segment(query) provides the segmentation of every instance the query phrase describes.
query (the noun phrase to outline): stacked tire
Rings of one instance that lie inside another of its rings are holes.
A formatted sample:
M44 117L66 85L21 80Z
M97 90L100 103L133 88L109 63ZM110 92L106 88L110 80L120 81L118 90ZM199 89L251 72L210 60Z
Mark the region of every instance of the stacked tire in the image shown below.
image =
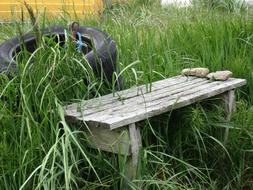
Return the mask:
M97 77L100 77L102 72L105 79L110 83L112 83L113 73L117 71L117 67L116 63L117 55L116 43L108 34L98 29L91 27L80 26L77 32L81 33L82 39L86 42L92 44L92 48L88 51L83 51L84 59L89 63ZM36 45L37 41L36 35L32 33L28 33L21 36L17 36L11 39L6 41L0 45L0 73L5 72L10 78L13 73L17 73L17 64L15 58L15 56L21 51L23 43L25 47L31 53L35 51L37 47ZM53 26L45 29L40 33L44 36L51 37L59 36L59 39L63 39L59 43L64 43L64 37L66 34L66 28L59 26ZM121 85L120 78L116 83L117 88L120 89Z

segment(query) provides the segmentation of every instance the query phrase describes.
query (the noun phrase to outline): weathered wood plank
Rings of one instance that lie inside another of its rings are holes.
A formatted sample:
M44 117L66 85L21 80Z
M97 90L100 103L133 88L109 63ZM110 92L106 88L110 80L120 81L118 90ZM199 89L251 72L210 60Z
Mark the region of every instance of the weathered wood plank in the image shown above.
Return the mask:
M219 81L208 83L207 79L207 83L195 87L189 86L184 89L177 90L170 92L171 94L159 96L146 94L137 98L136 98L128 103L125 104L117 107L117 106L102 112L98 112L93 115L87 115L89 116L83 115L81 116L81 113L74 112L73 117L81 117L79 118L80 120L91 121L95 121L103 123L108 123L108 121L107 120L111 118L115 120L115 119L119 119L120 120L125 116L131 113L133 113L133 115L138 114L138 110L144 111L149 107L155 106L161 104L162 106L164 101L170 101L172 105L173 104L175 103L178 98L184 96L204 90L206 94L207 93L212 90L213 87L219 86L219 88L223 88L225 85L229 85L232 82L236 83L240 81L233 79L235 80L223 82ZM210 91L205 91L207 89ZM174 100L173 102L171 101ZM70 113L69 116L71 115Z
M131 144L129 137L129 133L127 129L119 130L113 130L113 131L103 127L88 127L87 131L86 129L87 138L89 142L89 146L100 149L104 151L115 153L123 155L131 155L130 142Z
M66 111L66 115L70 115L75 116L77 117L82 115L85 116L90 115L94 113L96 114L103 111L107 112L109 109L119 107L119 109L122 109L122 107L125 107L134 102L139 102L143 101L143 98L153 97L153 99L165 96L169 96L173 94L181 92L188 89L194 88L194 87L202 85L206 83L209 83L209 81L201 79L195 79L197 80L193 80L182 83L175 85L163 88L158 91L152 91L148 93L143 94L141 93L137 96L127 99L121 100L116 100L109 104L110 103L102 103L98 106L89 106L89 104L93 104L93 102L87 102L86 106L83 106L77 113L76 109L67 109ZM77 115L72 115L75 114Z
M146 88L147 88L146 85L140 85L142 86L134 87L118 92L115 93L115 95L111 94L106 95L101 97L94 98L89 100L82 101L78 103L71 104L66 107L66 110L73 111L73 112L81 108L85 110L93 108L100 107L101 105L110 104L121 99L127 99L135 97L143 93L149 93ZM170 87L178 85L178 84L188 82L188 81L199 80L198 78L194 77L187 77L178 76L167 79L166 79L152 83L152 89L151 87L152 92L157 91L164 88L165 87Z
M246 81L242 79L234 79L232 78L226 81L220 81L210 82L206 79L199 79L190 77L190 81L185 77L176 77L171 80L165 80L157 82L153 85L158 89L147 93L137 95L137 88L133 89L127 91L127 99L123 100L123 103L119 100L115 98L112 94L104 96L96 100L101 102L100 108L96 108L99 104L98 102L95 107L89 108L89 104L95 100L87 101L83 111L77 110L76 106L77 104L66 110L66 117L74 119L84 121L91 125L99 125L113 129L154 116L177 108L185 106L197 101L220 94L224 92L244 85ZM131 93L135 93L134 97Z
M229 90L231 90L246 84L246 80L241 80L237 79L239 80L234 80L229 83L213 87L210 92L210 89L208 89L184 96L179 97L176 101L174 100L166 101L169 99L165 98L158 104L154 103L150 103L145 109L139 109L138 111L134 112L127 113L124 115L120 115L120 117L113 117L108 120L105 119L104 122L108 124L112 130L113 129L123 126L127 123L131 122L135 122L143 120L169 111L173 109L177 109L191 104L223 93Z
M113 106L110 108L95 112L91 114L86 115L86 112L80 113L75 115L75 116L80 115L78 116L84 118L87 120L97 120L99 117L100 121L102 121L109 118L116 116L123 115L127 112L134 112L141 108L141 110L146 109L146 108L149 103L149 102L156 103L157 101L161 101L164 98L168 97L171 99L177 99L180 95L184 95L195 92L197 90L201 90L207 87L203 84L208 84L208 81L203 81L205 82L201 82L202 86L198 84L190 85L186 87L173 90L172 89L169 93L155 94L156 93L152 94L153 93L142 95L144 96L139 96L131 100L126 101L124 104L116 105L118 106Z
M130 111L131 107L129 107L125 110L119 110L119 112L115 111L117 110L112 110L112 112L108 114L110 115L105 115L98 117L97 115L97 121L99 117L99 119L103 120L103 122L108 124L112 129L114 124L117 128L117 125L121 125L120 121L124 126L123 121L128 118L130 119L125 121L128 122L136 122L135 118L139 121L155 115L159 115L160 114L176 108L180 105L180 107L182 107L186 105L189 105L188 102L191 103L201 100L197 98L199 95L206 95L202 98L209 97L211 97L229 90L229 88L235 88L234 84L235 85L239 85L237 80L233 80L233 83L229 82L231 83L224 84L224 82L216 82L212 83L213 87L214 88L210 88L210 86L203 86L196 89L192 89L187 93L182 93L178 96L177 94L173 96L167 97L158 101L155 101L147 102L141 106L140 105L133 107L130 113ZM87 119L95 119L93 118L84 118ZM216 86L217 83L221 85ZM128 112L124 111L128 110ZM181 101L184 100L183 102Z

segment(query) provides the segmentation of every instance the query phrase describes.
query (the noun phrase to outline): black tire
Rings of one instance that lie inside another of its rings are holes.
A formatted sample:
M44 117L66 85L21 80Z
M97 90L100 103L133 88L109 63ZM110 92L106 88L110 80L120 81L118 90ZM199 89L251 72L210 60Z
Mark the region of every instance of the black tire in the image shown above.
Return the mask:
M107 34L97 29L92 27L88 27L80 26L77 32L81 33L82 37L90 43L92 44L92 48L89 52L84 52L85 58L91 66L93 70L97 77L100 77L102 72L109 83L112 83L113 72L117 72L116 60L117 58L117 53L116 44L114 40ZM36 50L36 37L33 33L28 33L20 37L17 36L11 39L6 41L0 45L0 73L5 72L9 77L13 73L17 73L17 68L14 56L21 50L21 41L23 41L28 51L32 52ZM59 35L60 39L64 44L65 28L61 26L52 26L42 31L42 35L50 37L50 36ZM116 84L117 88L120 89L122 84L119 78Z

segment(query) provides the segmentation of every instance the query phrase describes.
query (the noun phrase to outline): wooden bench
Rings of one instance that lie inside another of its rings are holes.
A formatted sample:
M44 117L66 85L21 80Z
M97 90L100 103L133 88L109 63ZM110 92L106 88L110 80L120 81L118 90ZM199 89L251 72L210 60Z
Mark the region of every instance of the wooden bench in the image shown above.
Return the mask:
M234 90L237 88L246 84L246 80L242 79L231 78L226 81L210 81L204 78L177 76L167 79L158 81L151 84L135 87L112 94L110 94L67 106L65 110L65 116L68 122L81 124L87 132L89 140L91 146L106 151L129 156L127 167L127 175L132 178L135 176L137 168L139 151L142 145L139 127L137 127L135 123L146 119L150 117L156 116L169 111L186 106L214 96L221 95L222 99L224 100L225 110L227 114L227 120L229 120L232 112L235 110L235 97Z

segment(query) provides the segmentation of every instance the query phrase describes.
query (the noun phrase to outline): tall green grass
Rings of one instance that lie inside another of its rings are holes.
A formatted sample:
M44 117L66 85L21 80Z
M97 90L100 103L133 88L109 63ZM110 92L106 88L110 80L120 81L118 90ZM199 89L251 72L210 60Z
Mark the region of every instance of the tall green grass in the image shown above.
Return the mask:
M252 41L253 27L251 10L232 11L228 9L212 8L204 6L198 6L187 9L163 8L150 1L136 1L131 4L116 6L111 10L107 10L99 19L79 19L80 25L91 25L99 28L109 33L117 41L118 51L118 62L123 72L125 88L138 84L143 84L180 74L182 68L204 66L213 71L227 69L233 71L235 77L241 77L247 79L247 86L237 91L237 111L233 116L231 122L225 122L224 113L219 100L213 100L186 107L140 123L142 125L143 147L140 158L141 169L136 180L129 182L132 189L136 189L138 184L142 184L143 189L252 189L253 166L252 162L253 111L252 107L253 93L252 67L253 55ZM81 55L70 50L59 50L58 44L52 43L50 47L43 39L37 51L19 60L19 72L14 78L8 79L4 74L0 74L0 153L0 189L124 189L126 179L124 170L125 160L118 156L88 148L84 132L67 124L63 115L62 106L74 101L90 98L108 93L113 90L94 77L86 62L82 60ZM18 28L24 32L32 29L32 25L28 22L0 26L1 42L19 33ZM40 22L40 28L54 24L67 25L68 18L48 21L44 19ZM226 128L230 128L228 140L224 145L222 131ZM92 81L86 86L83 81L84 76Z

